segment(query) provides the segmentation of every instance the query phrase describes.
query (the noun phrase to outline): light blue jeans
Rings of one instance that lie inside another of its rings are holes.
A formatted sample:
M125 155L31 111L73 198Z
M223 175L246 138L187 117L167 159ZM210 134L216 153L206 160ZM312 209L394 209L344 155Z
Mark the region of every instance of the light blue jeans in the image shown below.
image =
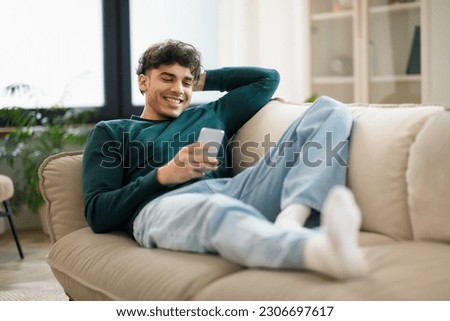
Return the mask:
M310 108L289 127L274 147L270 149L256 165L231 178L202 180L166 194L152 201L143 208L134 222L134 237L141 246L149 248L161 248L202 253L216 253L233 262L251 267L294 268L303 268L303 250L306 240L314 234L285 230L272 224L281 210L294 203L301 203L319 211L330 189L336 185L345 185L348 154L348 141L352 127L353 119L349 109L341 103L323 95Z

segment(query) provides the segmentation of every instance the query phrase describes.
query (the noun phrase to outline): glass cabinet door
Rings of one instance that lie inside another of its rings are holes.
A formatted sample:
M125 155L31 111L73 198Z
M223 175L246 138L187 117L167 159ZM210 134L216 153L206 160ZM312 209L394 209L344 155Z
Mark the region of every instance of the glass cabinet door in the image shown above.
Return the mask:
M370 103L421 103L420 48L420 0L369 0L368 13L368 45L369 95L368 99Z
M310 2L311 28L311 47L312 94L316 96L323 95L327 95L348 103L353 102L355 98L354 55L354 31L355 9L352 0L315 0Z

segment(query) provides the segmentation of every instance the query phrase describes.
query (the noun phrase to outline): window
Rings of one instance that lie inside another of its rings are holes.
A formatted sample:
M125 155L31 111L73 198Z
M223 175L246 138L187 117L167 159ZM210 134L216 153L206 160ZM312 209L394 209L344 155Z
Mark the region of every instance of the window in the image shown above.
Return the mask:
M217 68L217 0L196 0L192 1L178 0L0 0L0 36L2 40L2 49L0 53L0 108L15 106L30 108L46 108L54 106L75 108L82 107L94 107L99 109L99 119L127 118L132 114L140 114L144 100L137 87L135 71L139 57L150 44L169 38L177 39L191 43L201 51L205 69ZM215 99L222 94L215 92L193 94L193 103L203 102ZM21 83L25 89L14 95L6 89Z
M44 108L53 106L74 107L99 107L105 105L104 90L102 0L1 0L0 5L0 38L2 42L0 57L0 107L20 106L29 108L38 107ZM26 89L13 96L7 89L19 84L26 85L21 87Z

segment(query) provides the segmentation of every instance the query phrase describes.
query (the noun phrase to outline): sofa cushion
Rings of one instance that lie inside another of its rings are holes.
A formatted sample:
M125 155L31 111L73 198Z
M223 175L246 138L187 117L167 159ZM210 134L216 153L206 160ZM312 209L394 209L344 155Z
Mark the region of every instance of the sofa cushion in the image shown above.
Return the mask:
M233 170L235 174L255 164L260 157L268 150L264 142L274 143L279 139L292 122L308 109L309 104L301 105L287 104L280 100L272 100L262 109L255 115L239 130L235 136L232 151Z
M193 300L250 300L264 301L268 300L315 301L327 300L331 301L352 300L450 300L450 275L447 270L450 263L449 245L429 242L405 241L382 245L369 246L362 248L368 261L370 268L368 275L343 282L334 280L316 273L262 269L246 269L216 280L198 293Z
M443 109L438 107L421 107L399 108L373 107L353 107L354 123L350 148L348 179L348 184L353 191L363 213L362 230L382 233L400 240L411 240L413 237L408 205L408 193L406 179L410 149L418 134L431 115ZM433 190L433 185L427 187Z
M201 289L218 278L239 271L241 267L214 255L204 255L156 249L141 248L127 235L119 233L105 234L95 234L88 228L83 228L60 238L52 247L47 260L55 276L70 297L76 300L189 300Z
M450 189L449 185L450 179L450 111L443 111L433 116L425 125L423 129L418 135L411 149L407 173L408 190L409 192L408 199L411 215L412 227L415 239L422 240L430 240L450 242Z
M95 234L88 228L83 228L59 239L52 247L47 260L55 276L70 297L75 300L190 300L200 291L222 278L229 278L232 274L240 272L244 269L215 255L205 255L159 249L148 249L139 247L128 235L120 233L104 234ZM361 232L360 237L360 244L368 246L392 244L396 241L379 234Z

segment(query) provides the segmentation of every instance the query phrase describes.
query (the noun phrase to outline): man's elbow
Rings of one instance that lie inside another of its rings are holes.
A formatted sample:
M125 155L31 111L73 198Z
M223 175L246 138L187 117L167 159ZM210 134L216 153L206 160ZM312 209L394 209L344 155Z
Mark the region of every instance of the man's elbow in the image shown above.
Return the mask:
M94 233L105 233L110 232L110 227L106 226L104 221L100 219L99 215L95 215L95 211L91 209L87 208L86 207L85 213L85 217L88 224L91 229Z
M266 69L266 79L272 82L274 82L278 84L280 81L280 76L279 72L275 69Z
M279 72L275 69L268 69L266 70L265 81L269 88L277 88L280 82L280 76Z

